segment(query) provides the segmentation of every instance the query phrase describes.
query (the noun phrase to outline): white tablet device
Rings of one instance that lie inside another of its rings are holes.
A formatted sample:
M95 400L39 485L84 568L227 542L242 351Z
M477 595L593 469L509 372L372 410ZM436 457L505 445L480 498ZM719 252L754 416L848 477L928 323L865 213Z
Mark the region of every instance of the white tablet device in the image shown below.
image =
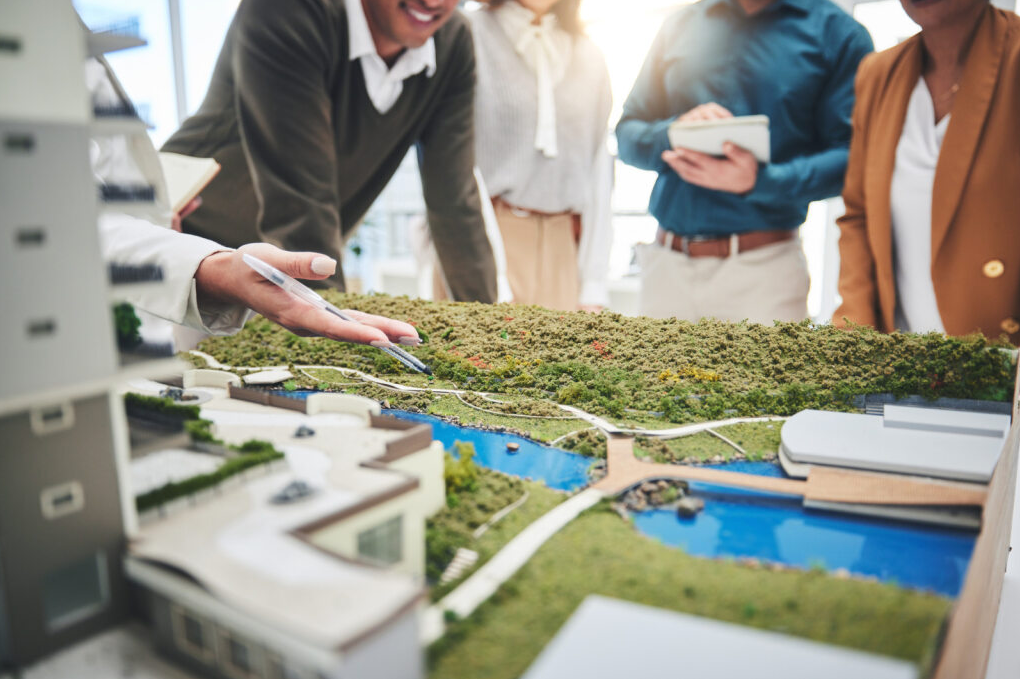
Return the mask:
M685 148L713 155L723 156L722 145L728 141L751 152L759 162L766 163L770 162L770 143L769 118L764 115L752 115L714 120L685 122L675 121L670 125L668 132L670 144L674 148Z

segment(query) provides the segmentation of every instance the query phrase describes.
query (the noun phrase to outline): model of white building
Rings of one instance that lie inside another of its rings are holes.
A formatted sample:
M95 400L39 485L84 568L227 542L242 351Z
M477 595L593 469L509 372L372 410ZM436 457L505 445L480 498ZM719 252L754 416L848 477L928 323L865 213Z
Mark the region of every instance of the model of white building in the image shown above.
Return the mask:
M107 211L147 216L166 207L159 174L103 175L99 182L90 163L90 140L104 138L120 145L148 144L145 127L128 100L91 99L85 83L85 58L141 42L133 36L87 34L68 0L6 0L0 6L0 277L2 285L0 383L0 672L18 670L123 621L139 609L153 626L158 646L205 676L235 679L354 676L413 679L422 673L416 611L423 589L425 517L444 505L443 454L426 427L402 427L346 397L311 399L308 414L325 419L312 443L317 493L303 502L280 506L266 501L299 472L283 464L259 469L146 516L140 529L131 482L129 440L120 385L133 378L170 374L183 368L179 361L118 353L110 308L124 296L122 284L161 286L159 271L110 270L101 254L97 221ZM226 421L217 423L223 437L234 443L253 438L248 425L235 429ZM190 383L225 385L236 378L198 374Z
M89 157L89 140L97 135L145 135L145 126L130 109L94 111L84 80L83 64L87 56L142 43L135 37L86 34L69 2L58 0L6 0L0 6L0 214L0 284L3 288L0 331L0 536L0 667L18 667L123 619L128 612L128 591L122 575L122 552L135 527L135 514L125 475L128 447L123 407L113 387L126 377L166 372L167 361L128 361L116 351L111 307L120 296L101 257L97 220L101 207ZM131 203L152 203L152 196L142 192Z
M381 679L412 679L423 675L418 629L418 608L424 592L425 519L445 505L442 444L432 441L431 427L380 416L377 402L344 394L312 395L307 402L234 387L197 389L215 397L202 404L202 416L215 422L217 436L232 444L256 437L287 451L286 460L233 477L217 487L142 514L140 532L128 549L127 576L137 584L161 650L203 676L233 678L310 677L371 677ZM280 493L298 480L312 493L281 503ZM185 375L190 385L217 383L217 377L206 370L201 379ZM295 437L298 427L313 433Z

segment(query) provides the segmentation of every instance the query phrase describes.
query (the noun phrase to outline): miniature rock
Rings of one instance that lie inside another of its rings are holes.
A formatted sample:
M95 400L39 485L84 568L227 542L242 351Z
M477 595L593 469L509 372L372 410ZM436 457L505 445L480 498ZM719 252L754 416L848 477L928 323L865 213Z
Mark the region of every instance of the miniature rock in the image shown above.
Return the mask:
M513 442L509 442L506 444L506 448L509 453L514 453L518 452L520 447L518 443Z
M704 502L702 499L688 496L684 496L677 504L677 513L680 518L689 518L693 517L704 508Z

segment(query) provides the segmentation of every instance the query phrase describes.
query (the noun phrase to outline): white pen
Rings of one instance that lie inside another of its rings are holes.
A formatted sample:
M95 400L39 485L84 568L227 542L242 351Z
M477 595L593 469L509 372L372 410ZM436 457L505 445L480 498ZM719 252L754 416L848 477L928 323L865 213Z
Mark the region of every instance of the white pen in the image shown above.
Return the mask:
M330 303L314 291L271 265L251 255L243 254L242 259L250 267L265 278L296 297L316 307L333 314L346 321L360 323ZM389 355L407 367L415 371L431 375L432 370L413 355L394 345L384 346L373 343L373 345Z

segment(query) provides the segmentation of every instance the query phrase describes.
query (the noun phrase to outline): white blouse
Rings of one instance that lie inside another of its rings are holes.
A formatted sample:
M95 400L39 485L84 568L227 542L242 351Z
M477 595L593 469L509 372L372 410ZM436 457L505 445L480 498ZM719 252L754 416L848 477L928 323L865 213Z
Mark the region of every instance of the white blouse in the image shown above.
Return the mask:
M912 332L945 331L938 307L931 274L932 254L931 212L934 180L942 143L950 119L948 115L936 124L933 101L924 80L920 78L911 96L897 150L891 186L891 213L894 269L897 301L895 319L897 329Z
M605 305L609 302L606 281L612 237L611 204L613 165L606 143L611 94L608 72L603 56L593 42L585 36L571 36L549 19L540 28L530 24L534 14L513 1L494 10L482 9L466 12L472 28L477 62L475 121L477 163L491 194L521 208L551 213L569 211L582 214L582 227L578 253L580 304ZM554 87L544 93L539 81ZM541 79L536 68L549 70Z

